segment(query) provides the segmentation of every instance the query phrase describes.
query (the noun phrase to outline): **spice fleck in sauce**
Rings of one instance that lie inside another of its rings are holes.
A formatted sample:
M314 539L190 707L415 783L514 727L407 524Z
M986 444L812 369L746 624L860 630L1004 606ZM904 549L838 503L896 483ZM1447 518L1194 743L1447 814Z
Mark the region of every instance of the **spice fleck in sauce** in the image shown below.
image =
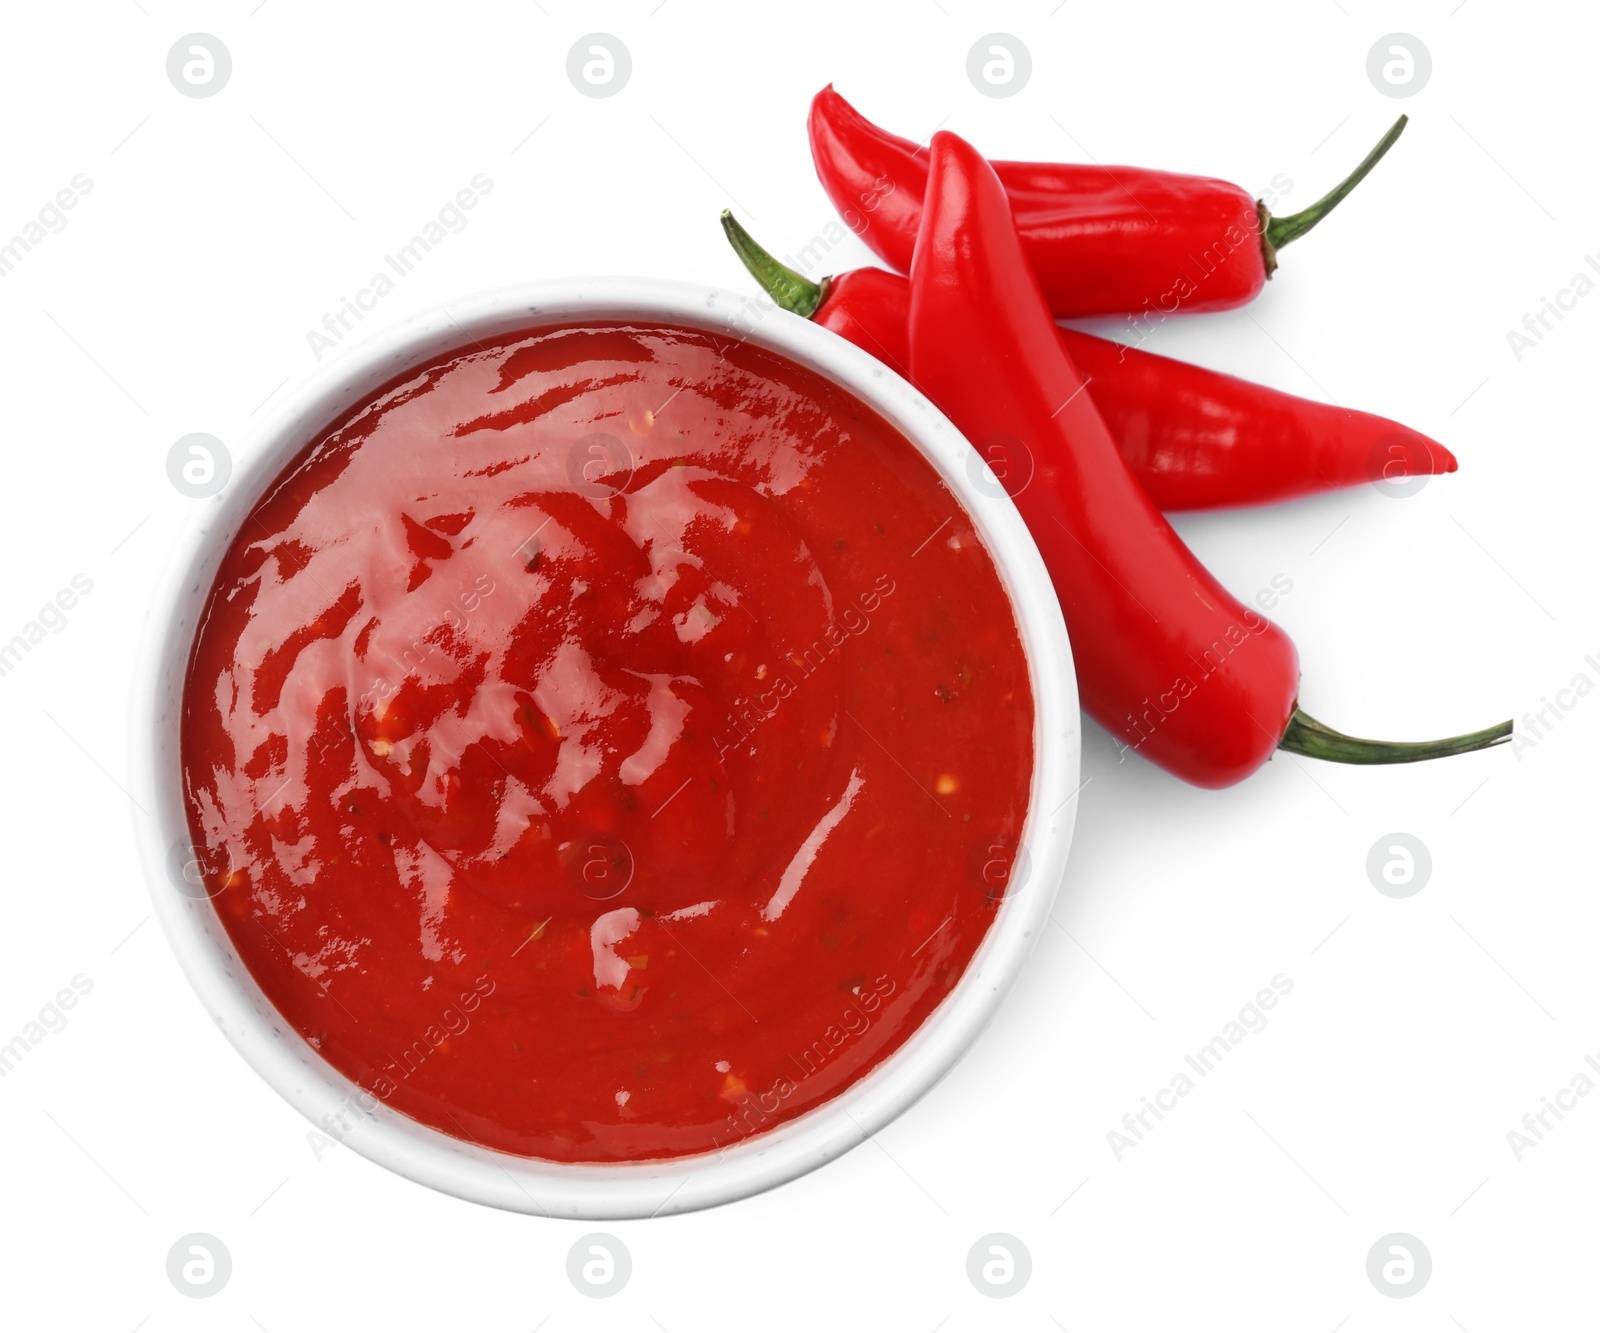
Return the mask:
M451 1135L512 1153L569 1162L692 1155L769 1129L836 1095L896 1050L953 987L992 922L1023 824L1032 773L1033 698L1010 602L963 509L913 446L845 390L774 354L690 330L629 324L533 330L446 355L398 378L311 443L259 501L221 565L189 664L182 737L188 815L213 905L245 964L282 1015L326 1060L387 1105Z

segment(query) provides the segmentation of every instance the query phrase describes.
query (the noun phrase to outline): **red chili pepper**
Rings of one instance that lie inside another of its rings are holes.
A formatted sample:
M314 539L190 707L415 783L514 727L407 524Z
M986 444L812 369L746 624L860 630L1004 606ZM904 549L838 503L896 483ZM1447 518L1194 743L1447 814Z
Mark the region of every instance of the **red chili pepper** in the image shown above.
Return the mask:
M910 343L912 378L970 440L1008 454L1004 481L1044 557L1071 633L1081 698L1091 716L1148 758L1195 785L1220 788L1247 777L1279 748L1347 763L1405 762L1484 748L1510 738L1511 723L1448 740L1404 745L1360 740L1330 731L1298 709L1299 659L1286 633L1234 599L1189 552L1130 473L1062 342L1018 236L1000 179L978 151L950 132L933 137L925 209L911 265Z
M1092 386L1090 392L1125 461L1154 503L1167 512L1264 504L1363 482L1456 471L1458 462L1443 445L1390 419L1298 397L1074 330L1057 329L1062 346ZM859 269L813 283L768 254L726 210L721 224L747 269L780 307L816 320L909 378L909 351L906 328L910 297L908 280L878 268Z
M1253 300L1277 265L1277 251L1312 228L1355 187L1398 139L1408 119L1402 115L1357 169L1329 194L1301 212L1278 219L1240 187L1215 179L1133 167L997 161L994 166L1007 191L1025 250L1053 311L1062 318L1127 313L1160 319L1175 313L1233 308ZM812 101L809 130L813 160L823 187L847 223L891 268L909 272L929 167L925 150L868 122L829 85Z

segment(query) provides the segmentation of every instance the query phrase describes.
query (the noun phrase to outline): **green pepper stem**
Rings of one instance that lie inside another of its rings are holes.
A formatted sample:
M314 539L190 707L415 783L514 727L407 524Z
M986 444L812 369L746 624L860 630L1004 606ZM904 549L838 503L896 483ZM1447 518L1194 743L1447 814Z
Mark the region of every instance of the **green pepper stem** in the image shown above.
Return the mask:
M1420 742L1385 742L1352 737L1336 731L1313 719L1296 706L1278 748L1291 752L1328 761L1355 764L1391 764L1415 762L1477 751L1501 744L1511 738L1513 724L1510 720L1482 730L1440 740Z
M1258 203L1262 226L1263 259L1269 276L1277 266L1276 255L1278 250L1311 230L1339 204L1365 177L1397 141L1408 122L1408 116L1402 114L1379 142L1353 172L1326 195L1302 211L1280 218L1273 218L1263 203Z
M826 277L820 284L812 282L779 261L761 247L737 221L729 210L724 209L720 218L723 229L731 245L747 269L766 293L782 308L807 318L813 316L825 299L828 283Z

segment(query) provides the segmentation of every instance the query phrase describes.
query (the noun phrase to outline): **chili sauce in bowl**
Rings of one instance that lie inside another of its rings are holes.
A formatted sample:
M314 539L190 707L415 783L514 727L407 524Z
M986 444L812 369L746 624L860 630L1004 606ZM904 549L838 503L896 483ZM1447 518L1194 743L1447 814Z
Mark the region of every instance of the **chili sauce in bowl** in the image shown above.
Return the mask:
M887 1057L950 990L991 923L1004 879L992 862L1020 837L1031 777L1033 710L1028 671L1009 600L963 509L917 450L876 414L817 374L760 349L662 325L602 325L529 331L447 354L400 376L305 449L250 514L218 572L189 668L181 739L189 817L215 907L243 961L284 1018L329 1062L390 1106L443 1132L513 1154L573 1162L637 1160L702 1152L773 1127L830 1098Z

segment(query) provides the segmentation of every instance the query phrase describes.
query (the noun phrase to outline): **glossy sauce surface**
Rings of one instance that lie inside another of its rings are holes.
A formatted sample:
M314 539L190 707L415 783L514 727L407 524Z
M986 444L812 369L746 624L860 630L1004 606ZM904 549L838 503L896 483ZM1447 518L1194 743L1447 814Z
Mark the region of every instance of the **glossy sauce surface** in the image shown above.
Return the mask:
M1022 830L1032 773L1032 694L1010 602L962 507L912 445L843 389L771 353L696 331L632 325L533 330L447 355L399 378L316 440L268 489L223 561L191 658L181 739L191 828L213 904L246 965L291 1026L373 1098L454 1136L513 1153L565 1161L615 1161L700 1153L769 1129L840 1092L897 1048L953 987L993 920Z

